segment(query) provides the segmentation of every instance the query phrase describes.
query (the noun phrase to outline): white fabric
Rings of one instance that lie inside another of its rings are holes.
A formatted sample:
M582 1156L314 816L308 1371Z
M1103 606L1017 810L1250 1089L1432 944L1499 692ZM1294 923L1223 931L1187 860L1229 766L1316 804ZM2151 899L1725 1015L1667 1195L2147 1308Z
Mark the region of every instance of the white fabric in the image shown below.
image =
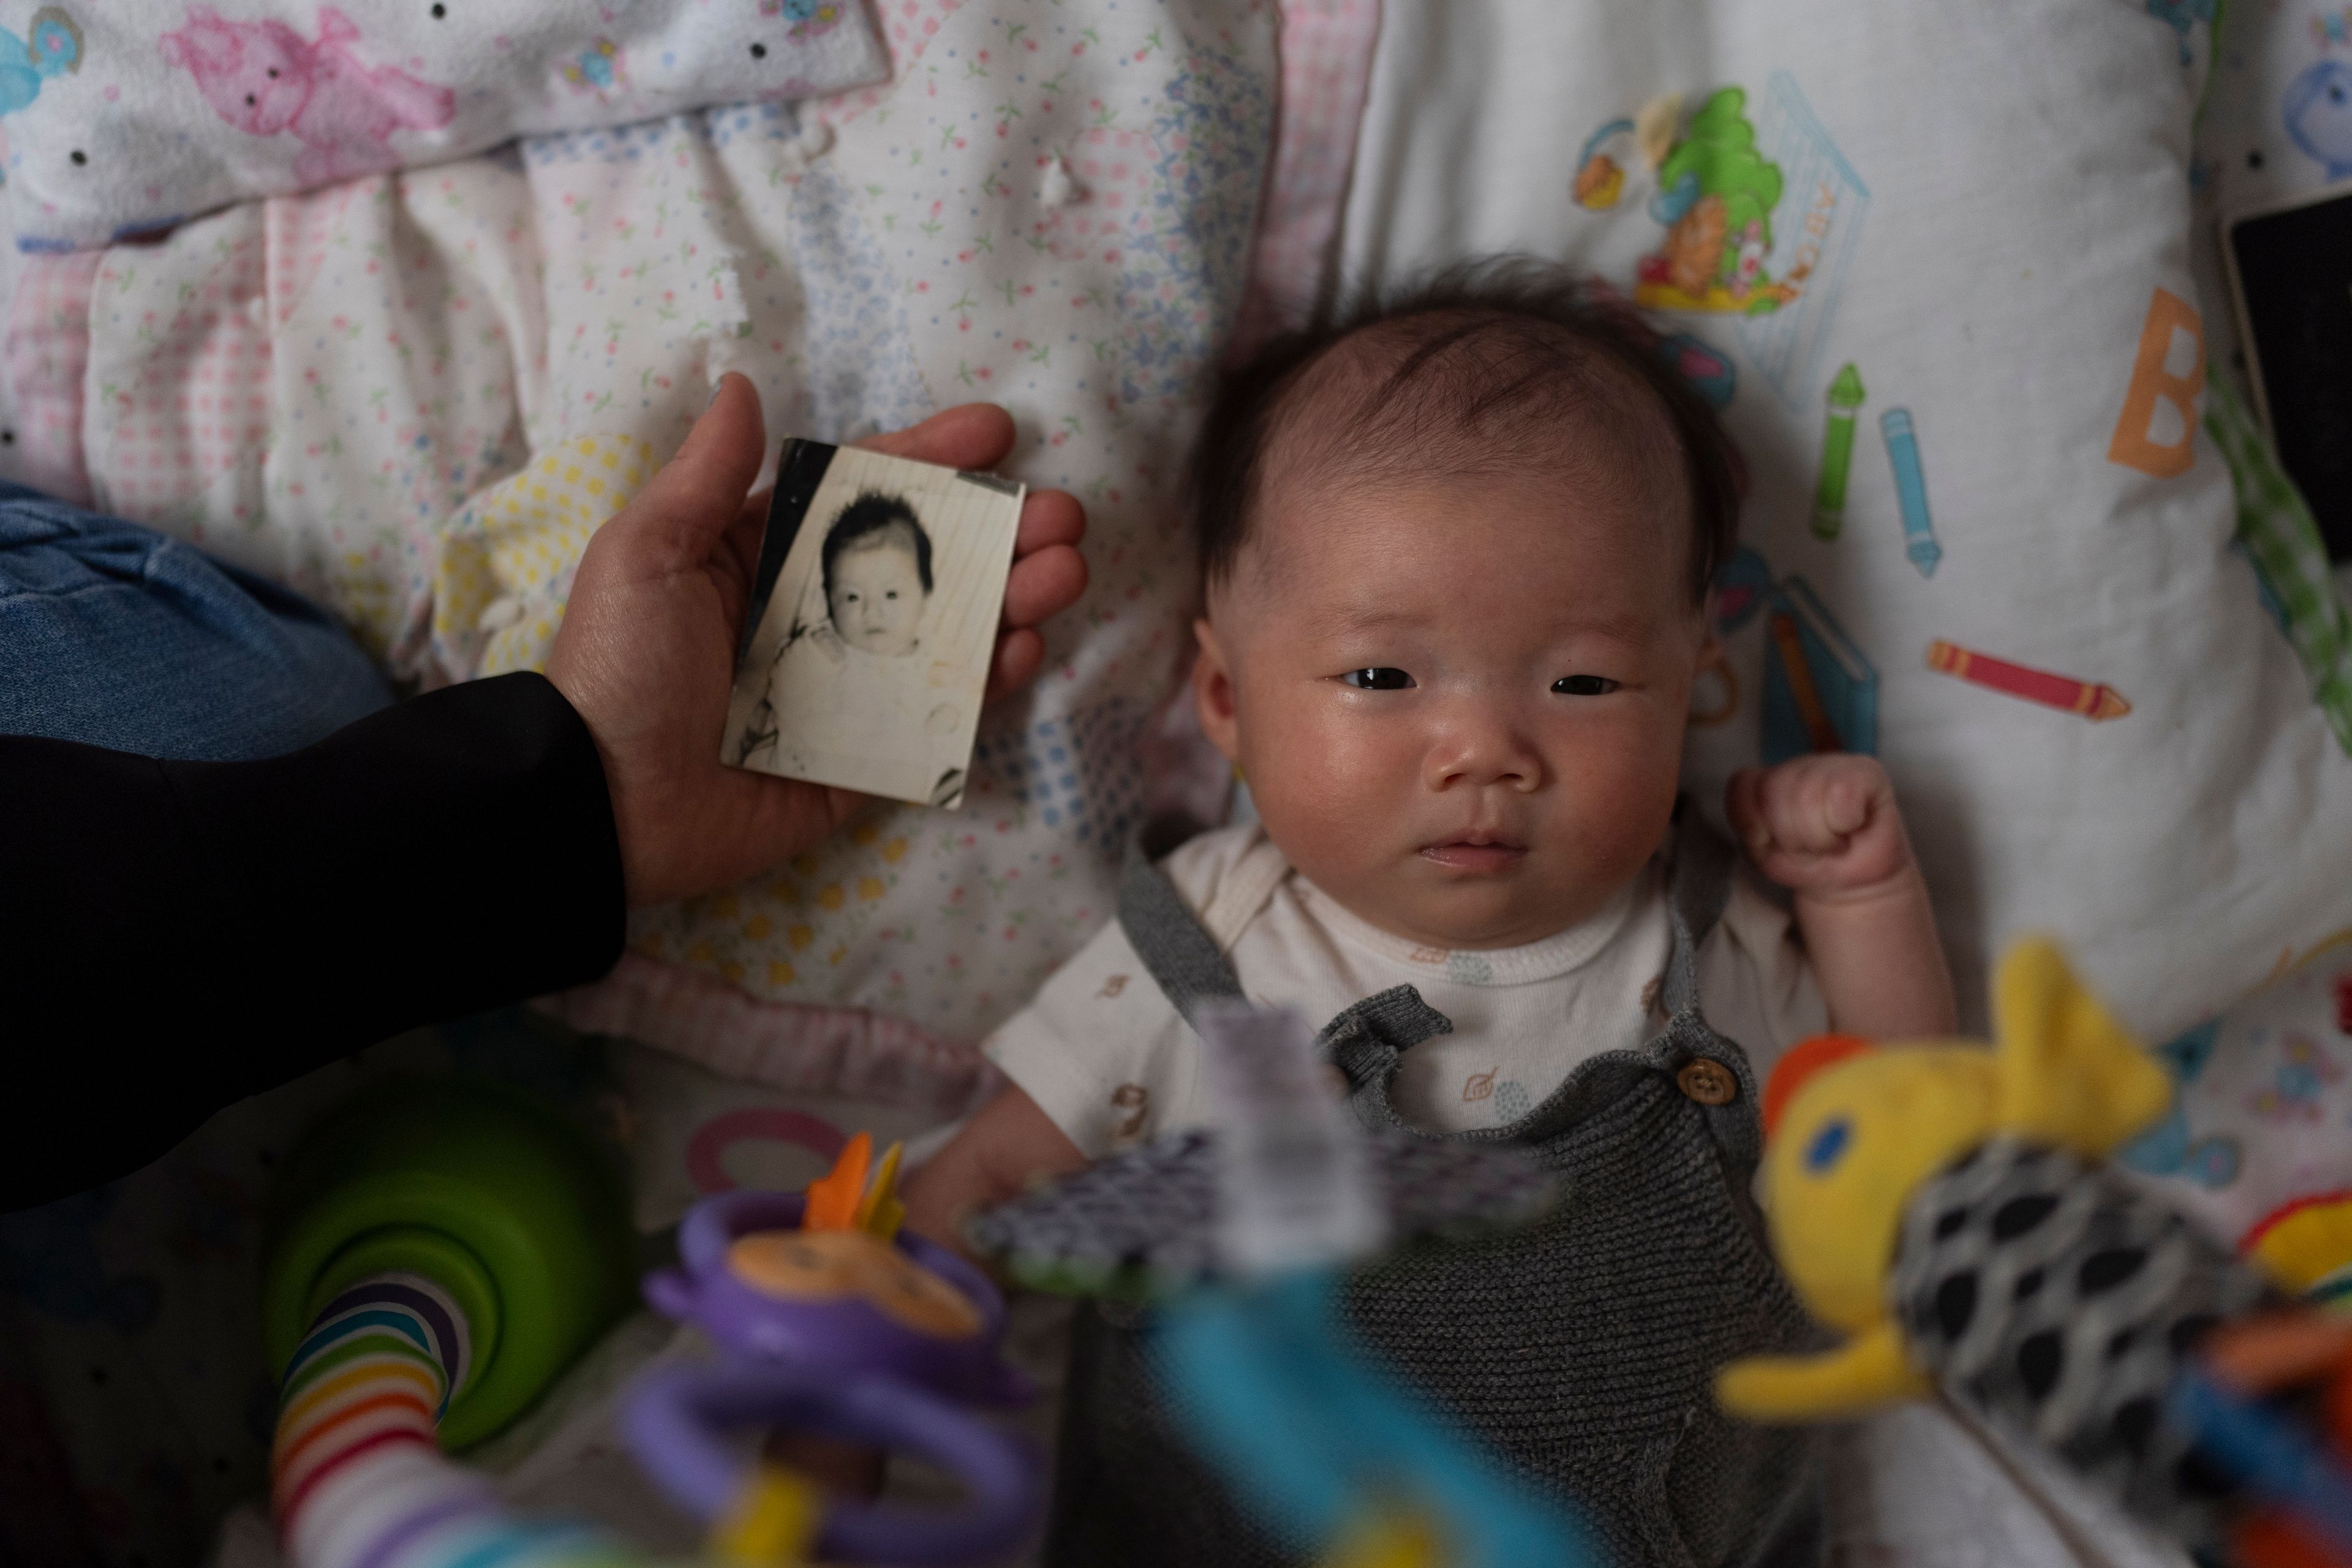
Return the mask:
M795 863L718 897L637 915L635 952L760 1001L874 1010L944 1036L973 1039L1023 1002L1107 911L1121 845L1146 796L1143 742L1184 638L1193 584L1174 521L1175 487L1209 361L1236 307L1270 122L1273 16L1239 0L1157 0L1108 14L1013 19L955 0L895 0L885 20L898 62L890 86L797 108L766 103L522 142L518 149L221 211L151 245L101 252L79 422L100 503L307 591L341 616L401 679L435 683L542 662L586 539L672 453L723 371L759 385L771 434L846 442L965 400L1000 401L1018 423L1008 476L1078 493L1088 508L1089 598L1047 627L1047 669L1033 690L983 713L963 811L879 810ZM676 990L640 991L616 1004L656 1042L679 1044Z
M1280 852L1255 825L1225 828L1190 840L1162 864L1173 885L1226 951L1246 995L1260 1005L1298 1007L1316 1028L1357 1000L1410 984L1455 1027L1407 1051L1394 1092L1398 1111L1432 1131L1453 1131L1508 1123L1542 1101L1580 1062L1606 1051L1638 1047L1664 1024L1657 1002L1672 937L1663 872L1654 860L1601 913L1536 944L1486 952L1423 947L1369 925L1288 868ZM1154 982L1115 921L1097 934L982 1048L1088 1156L1208 1121L1199 1040ZM1827 1026L1825 1011L1785 913L1741 876L1717 928L1700 946L1701 1002L1711 1025L1747 1048L1760 1078L1788 1046Z
M2327 1279L2330 1300L2352 1292L2352 1142L2344 1133L2352 1121L2352 930L2346 930L2311 952L2297 955L2271 984L2164 1046L2157 1054L2179 1084L2170 1112L2117 1155L2118 1163L2159 1186L2163 1198L2200 1222L2223 1244L2249 1250L2264 1243L2260 1258L2302 1289ZM2301 1237L2266 1236L2298 1213L2308 1226L2323 1220L2334 1216Z
M79 248L163 227L237 200L291 193L346 178L457 157L522 135L620 124L722 103L830 92L882 79L888 63L861 0L745 0L720 17L708 0L636 0L623 5L549 5L522 0L333 5L309 0L244 0L223 10L191 0L88 0L32 11L25 37L0 36L0 112L9 112L7 176L17 188L17 242L26 249Z
M1727 671L1706 681L1685 782L1710 803L1732 767L1756 760L1773 722L1765 688L1778 622L1822 612L1865 664L1876 733L1934 889L1966 1012L1980 1022L1988 960L2026 929L2053 930L2130 1023L2160 1039L2263 978L2278 956L2352 922L2352 879L2314 846L2352 843L2352 770L2239 552L2230 473L2166 391L2201 384L2190 261L2190 128L2209 51L2200 5L2028 0L1956 7L1941 0L1680 0L1628 7L1527 0L1388 0L1346 217L1341 274L1388 282L1429 264L1508 248L1559 259L1635 293L1646 260L1668 258L1654 181L1629 130L1599 144L1627 165L1613 207L1579 205L1580 153L1601 129L1667 93L1683 93L1680 126L1720 87L1740 87L1755 147L1784 177L1759 270L1800 293L1774 312L1669 310L1658 321L1721 357L1735 385L1725 416L1748 463L1743 616L1727 617ZM2131 710L2101 721L1929 667L1937 642L2055 675L2088 704L2106 687ZM1862 380L1841 530L1825 541L1811 527L1832 382L1850 361ZM2301 53L2318 54L2305 16L2231 6ZM1907 531L1898 445L1923 481L1925 535ZM2140 342L2153 321L2159 366L2140 365ZM1907 415L1908 442L1890 440L1883 417ZM1910 548L1931 540L1940 553L1927 574ZM2200 311L2210 339L2224 306Z

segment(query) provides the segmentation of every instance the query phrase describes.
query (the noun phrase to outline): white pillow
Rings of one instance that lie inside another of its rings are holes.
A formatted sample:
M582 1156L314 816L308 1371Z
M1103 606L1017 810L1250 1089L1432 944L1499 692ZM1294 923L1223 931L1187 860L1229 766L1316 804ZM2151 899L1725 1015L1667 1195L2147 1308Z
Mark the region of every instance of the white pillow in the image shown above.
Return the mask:
M860 0L742 0L718 17L703 0L645 0L604 8L512 0L418 0L339 7L309 0L87 0L33 11L21 36L0 26L0 112L9 115L7 165L20 247L74 249L163 227L238 199L292 193L358 175L452 158L529 133L618 124L713 104L824 93L882 79L887 62Z
M1688 195L1658 189L1630 123L1657 94L1682 93L1678 134L1706 113L1727 232L1713 308L1664 317L1734 388L1725 414L1755 477L1727 604L1727 670L1706 683L1686 782L1712 804L1732 767L1812 742L1817 719L1887 763L1933 884L1967 1007L1981 1010L1986 956L2025 928L2055 930L2126 1016L2159 1039L2261 978L2282 952L2352 921L2352 767L2238 552L2230 468L2205 434L2200 296L2189 267L2189 135L2208 43L2189 5L2032 0L1958 8L1936 0L1671 0L1633 9L1509 0L1476 6L1390 0L1343 229L1342 275L1386 283L1431 263L1512 248L1563 259L1667 306L1678 252L1662 223ZM1816 500L1833 419L1854 418L1839 525L1815 528ZM1794 642L1811 696L1797 697L1782 643ZM1738 157L1747 132L1778 182ZM1745 314L1746 300L1789 289L1777 308ZM1682 231L1685 266L1706 241Z

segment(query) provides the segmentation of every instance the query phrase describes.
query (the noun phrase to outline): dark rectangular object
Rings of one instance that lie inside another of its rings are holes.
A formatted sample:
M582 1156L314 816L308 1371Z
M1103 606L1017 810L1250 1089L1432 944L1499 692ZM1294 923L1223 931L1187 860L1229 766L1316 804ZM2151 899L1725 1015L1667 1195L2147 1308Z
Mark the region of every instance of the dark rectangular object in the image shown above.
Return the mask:
M2224 247L2260 412L2282 465L2309 504L2333 562L2352 561L2352 188L2340 188L2289 205L2235 217L2224 227Z
M737 662L740 667L766 608L783 563L836 449L835 446L795 437L787 439L781 452L778 473L751 592L739 639Z

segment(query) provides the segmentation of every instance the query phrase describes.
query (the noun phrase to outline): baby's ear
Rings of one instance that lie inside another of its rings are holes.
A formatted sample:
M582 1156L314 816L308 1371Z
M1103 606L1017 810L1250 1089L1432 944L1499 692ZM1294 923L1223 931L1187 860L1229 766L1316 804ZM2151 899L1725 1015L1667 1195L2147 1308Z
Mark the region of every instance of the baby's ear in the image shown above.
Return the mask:
M1235 699L1229 665L1220 637L1209 619L1205 616L1194 621L1197 649L1191 675L1198 721L1204 734L1229 762L1238 761L1238 736Z

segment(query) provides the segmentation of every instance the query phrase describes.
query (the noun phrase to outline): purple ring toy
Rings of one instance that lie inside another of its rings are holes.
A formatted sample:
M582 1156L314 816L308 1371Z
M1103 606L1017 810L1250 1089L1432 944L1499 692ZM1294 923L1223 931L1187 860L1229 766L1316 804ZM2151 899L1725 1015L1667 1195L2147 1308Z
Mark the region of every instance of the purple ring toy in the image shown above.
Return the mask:
M834 1376L871 1374L900 1379L957 1401L1000 1406L1024 1404L1034 1394L1027 1380L1001 1359L1005 1309L1001 1295L982 1272L948 1248L902 1230L893 1245L909 1261L953 1287L979 1315L979 1331L960 1338L922 1331L854 1294L829 1299L786 1300L743 1279L730 1263L730 1249L740 1237L762 1232L798 1231L805 1202L802 1194L740 1190L707 1198L688 1212L677 1233L681 1268L656 1271L646 1278L643 1290L649 1304L671 1320L694 1322L724 1348L765 1362L797 1363L827 1369Z
M951 1405L906 1384L874 1378L843 1379L834 1371L780 1363L731 1362L712 1365L660 1367L646 1374L631 1393L623 1414L623 1432L640 1465L674 1502L709 1524L728 1514L749 1479L749 1468L720 1439L724 1430L749 1425L770 1425L916 1453L957 1477L971 1495L969 1506L950 1513L881 1507L830 1498L824 1505L815 1546L824 1559L908 1564L957 1564L991 1560L1019 1546L1033 1527L1042 1497L1042 1465L1025 1441L984 1426Z

